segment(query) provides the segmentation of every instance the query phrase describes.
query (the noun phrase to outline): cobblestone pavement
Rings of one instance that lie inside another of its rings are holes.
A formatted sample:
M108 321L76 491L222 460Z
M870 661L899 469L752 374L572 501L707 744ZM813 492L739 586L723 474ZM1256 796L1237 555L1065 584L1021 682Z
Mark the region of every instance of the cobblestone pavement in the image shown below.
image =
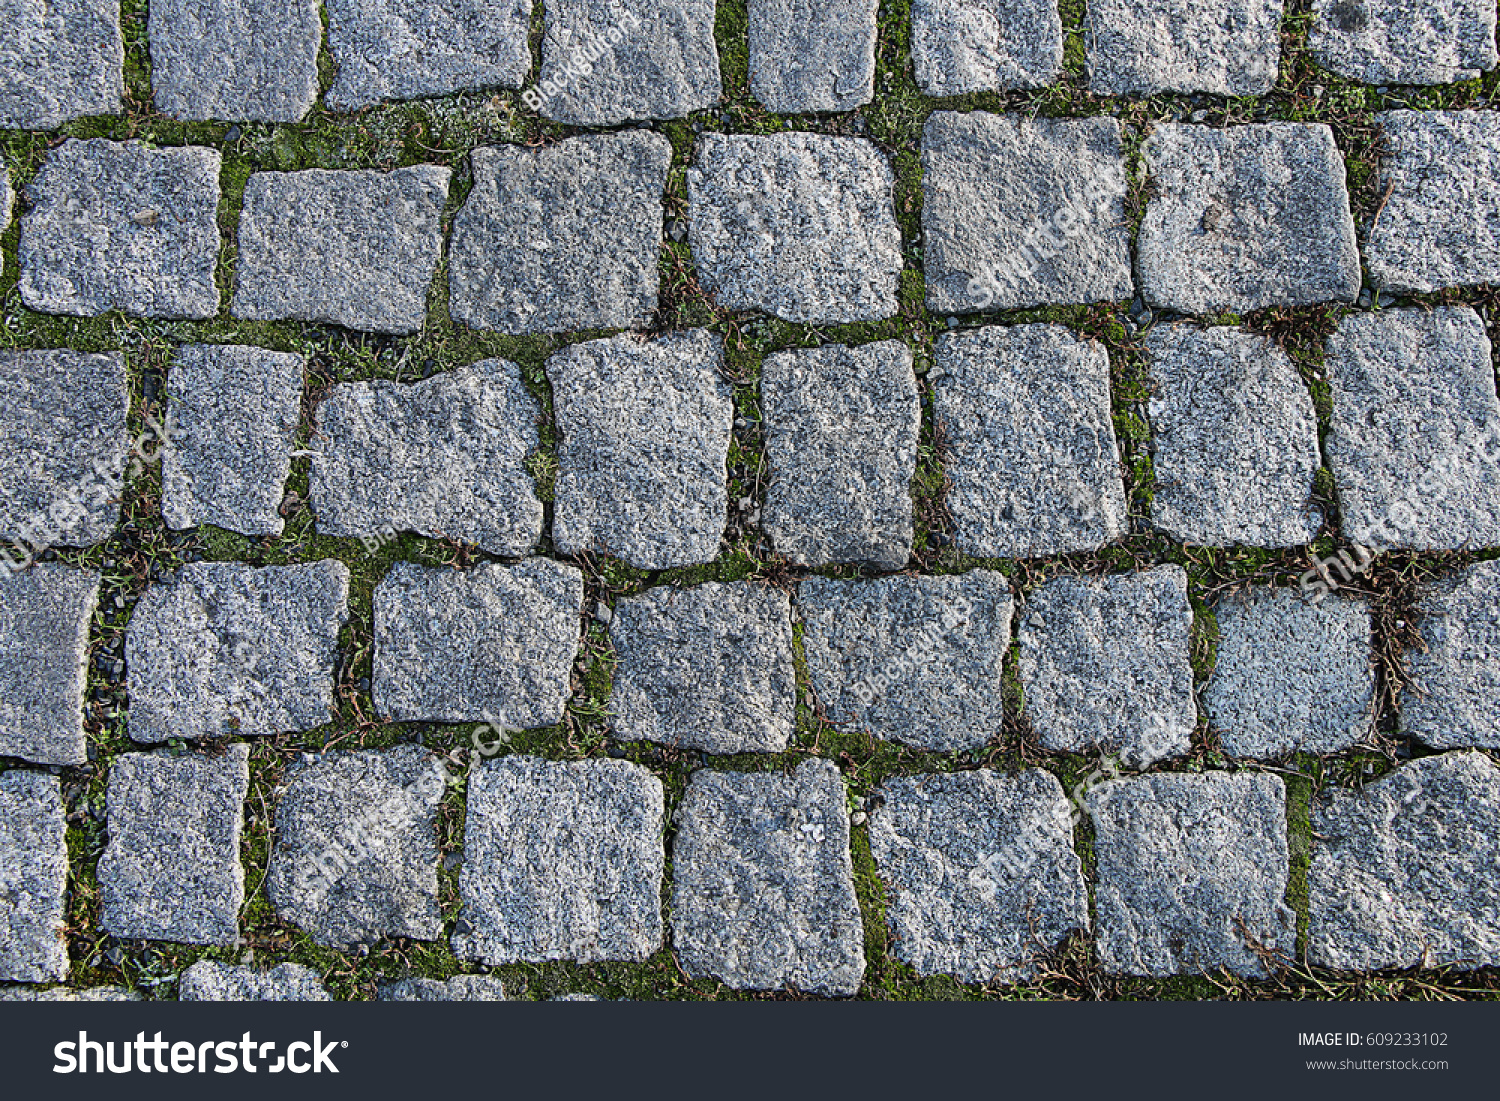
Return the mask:
M424 0L298 0L0 0L0 899L0 999L568 999L1500 995L1500 291L1500 123L1495 0L892 0L672 2Z

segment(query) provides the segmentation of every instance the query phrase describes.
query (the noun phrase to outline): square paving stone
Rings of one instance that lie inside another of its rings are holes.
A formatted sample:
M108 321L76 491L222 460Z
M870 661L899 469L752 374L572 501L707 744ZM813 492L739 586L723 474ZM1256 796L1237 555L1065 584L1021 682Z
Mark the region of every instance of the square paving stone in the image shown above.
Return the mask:
M1481 562L1424 588L1417 603L1417 625L1422 645L1408 649L1406 663L1411 682L1402 695L1400 707L1400 730L1439 750L1464 747L1500 749L1500 562Z
M0 756L16 757L44 765L82 765L88 760L84 726L90 624L97 605L101 575L95 571L75 570L59 564L39 564L23 572L0 570Z
M238 257L232 313L244 320L300 320L377 333L402 334L418 332L425 323L427 297L443 246L442 215L447 198L451 170L431 165L420 165L388 172L311 170L298 172L258 172L249 177L239 222Z
M719 754L784 751L795 728L796 689L790 600L782 590L749 581L726 584L709 582L687 590L662 585L617 603L609 631L618 660L612 688L613 735L623 741L647 740Z
M238 914L245 897L240 841L249 780L248 747L238 742L212 754L129 753L117 756L111 762L107 798L107 844L97 866L101 927L115 937L210 945L233 945L239 938Z
M979 748L1001 733L1004 721L1003 663L1011 645L1012 599L1007 579L999 573L977 570L958 576L902 576L850 581L808 577L799 583L797 602L804 628L803 645L812 686L829 721L923 749L942 751Z
M641 0L624 8L612 0L551 0L547 5L538 84L529 103L545 118L576 126L609 126L630 121L677 119L718 104L723 94L715 34L715 0Z
M927 307L936 312L967 312L1051 304L1072 304L1129 299L1133 293L1128 220L1123 210L1127 184L1120 123L1113 118L1033 119L1022 116L935 111L924 126L922 146L924 204L922 212Z
M911 8L911 47L916 80L924 95L942 97L986 91L1042 88L1059 80L1063 57L1062 23L1055 0L915 0Z
M779 113L848 112L873 100L877 30L878 0L837 0L815 5L802 0L750 0L748 7L748 62L751 94L770 111Z
M1226 970L1241 976L1264 977L1293 958L1297 919L1285 902L1289 873L1285 784L1270 774L1209 772L1200 774L1158 774L1101 783L1088 792L1085 802L1095 830L1097 949L1106 972L1158 977Z
M308 564L260 568L229 562L200 562L186 565L167 583L150 586L136 606L126 636L131 738L141 742L265 735L311 729L332 720L339 632L348 615L349 571L342 563L331 559Z
M1155 185L1138 238L1138 267L1143 297L1155 306L1190 314L1245 313L1276 305L1296 306L1357 299L1362 279L1342 160L1328 125L1278 122L1222 128L1159 123L1145 145L1148 175Z
M33 983L67 980L69 961L65 936L68 865L65 818L59 780L54 776L16 770L0 773L0 934L0 980Z
M1162 92L1202 92L1227 96L1256 96L1270 92L1279 74L1283 0L1223 0L1209 5L1190 0L1091 0L1088 11L1087 60L1091 91L1097 95L1151 95Z
M903 263L900 232L893 209L894 174L884 154L868 140L797 132L766 136L702 134L696 165L688 170L691 248L704 289L717 296L718 305L733 310L759 310L793 322L830 323L882 320L898 312L897 287Z
M408 385L379 380L334 386L316 409L309 497L321 534L364 539L370 546L393 531L464 541L498 556L521 557L533 551L543 534L544 510L526 462L538 449L539 405L527 390L517 364L492 358Z
M332 110L351 111L387 100L407 100L493 87L520 88L531 69L529 30L533 0L422 0L417 5L394 0L326 0L329 48L338 72L324 100Z
M167 388L173 432L163 451L162 513L169 528L184 529L209 524L251 536L279 535L285 530L281 509L299 425L306 359L300 355L244 346L192 345L179 348L170 369Z
M776 551L801 567L853 562L881 570L901 569L911 556L914 529L911 481L915 474L922 408L910 348L898 340L853 347L834 345L768 355L763 364L761 386L770 479L762 525Z
M1489 341L1482 319L1468 306L1433 309L1393 309L1347 316L1328 340L1326 366L1332 392L1332 428L1325 446L1338 493L1345 537L1371 549L1449 550L1500 545L1500 409Z
M291 123L300 122L316 103L319 84L318 55L323 37L318 0L153 0L148 9L152 93L157 110L174 118L190 120L238 120Z
M0 384L7 397L0 409L0 451L7 459L0 467L0 537L23 545L32 556L51 546L90 546L107 540L118 523L130 441L128 426L129 394L124 357L119 353L92 354L63 350L0 352Z
M480 975L457 975L445 981L420 978L410 978L378 987L378 999L385 1001L441 1002L487 1002L508 1000L501 979Z
M561 435L552 533L556 549L565 556L595 551L613 555L640 569L666 569L710 562L717 557L727 519L727 461L734 411L730 386L722 376L723 346L721 338L704 330L688 330L651 341L628 335L570 345L547 359L546 370L553 388L556 422Z
M810 758L790 773L695 772L676 815L678 830L673 848L673 947L680 964L690 976L717 978L733 989L793 990L835 996L857 994L865 969L862 921L853 886L847 791L842 775L831 761Z
M333 753L290 769L275 810L275 840L267 880L268 897L280 918L305 930L318 944L347 949L385 937L434 940L442 936L443 924L438 902L437 808L447 786L432 754L416 745L400 745L388 750Z
M664 871L664 796L662 783L641 766L614 760L551 762L531 757L511 756L485 762L469 779L464 859L460 880L462 916L472 931L452 938L455 954L491 965L568 959L582 964L607 960L644 961L663 945L661 888Z
M1415 967L1451 967L1463 970L1500 965L1500 769L1481 753L1454 753L1408 762L1361 791L1333 791L1313 808L1312 857L1308 879L1309 913L1308 957L1316 964L1344 970L1368 971Z
M1372 281L1399 293L1427 293L1445 288L1500 283L1500 113L1485 111L1393 111L1377 115L1384 151L1377 183L1385 204L1366 241L1365 252Z
M152 148L138 141L68 140L50 152L28 192L31 208L23 217L19 249L21 298L28 308L45 313L92 317L115 311L142 317L199 320L215 317L220 307L215 274L220 245L218 222L220 153L201 147Z
M1444 84L1473 79L1496 67L1496 5L1483 0L1314 0L1309 45L1321 65L1347 78L1369 84Z
M122 113L124 89L124 49L121 25L121 8L117 0L0 0L0 72L6 75L0 87L0 129L50 130L79 117Z
M947 451L948 507L953 517L958 548L966 554L986 558L1039 557L1095 550L1122 537L1126 527L1126 502L1112 417L1108 352L1099 343L1082 341L1062 325L994 327L940 335L935 342L935 368L927 377L933 382L935 418Z
M1323 515L1313 502L1314 480L1322 464L1316 415L1310 392L1289 357L1268 339L1230 326L1201 329L1176 325L1156 328L1145 341L1154 392L1148 406L1154 442L1155 492L1151 506L1153 524L1180 542L1206 546L1292 547L1310 543L1322 529Z
M1334 754L1367 742L1373 733L1375 680L1371 614L1366 601L1336 597L1314 602L1297 589L1257 587L1246 593L1224 597L1215 608L1219 634L1216 665L1204 693L1205 707L1227 753L1237 757L1280 758L1295 752Z
M561 722L570 692L571 669L579 648L584 589L582 572L572 566L537 557L512 567L485 563L470 570L430 569L398 562L376 588L374 599L375 645L373 696L377 711L395 721L460 722L484 720L517 729L541 728Z
M871 815L870 843L879 876L887 884L887 913L896 955L923 975L948 974L968 983L1024 981L1037 975L1037 960L1057 948L1070 935L1090 928L1088 897L1080 860L1074 850L1071 807L1057 778L1037 768L1009 777L985 769L949 774L893 778L877 790L883 801Z
M585 135L536 150L514 145L474 149L470 156L476 183L455 219L449 266L452 318L471 327L516 334L647 327L657 307L664 195L671 158L671 144L659 134L637 129L622 133Z
M190 967L180 976L178 998L182 1001L236 1002L241 1001L329 1001L333 1000L315 971L295 963L284 963L265 971L248 966L230 965L202 959Z
M1196 721L1190 651L1193 614L1187 598L1187 577L1182 568L1173 564L1135 573L1096 578L1057 577L1036 589L1018 611L1020 648L1019 671L1025 697L1025 712L1045 749L1054 752L1099 752L1116 756L1129 767L1138 768L1187 752Z

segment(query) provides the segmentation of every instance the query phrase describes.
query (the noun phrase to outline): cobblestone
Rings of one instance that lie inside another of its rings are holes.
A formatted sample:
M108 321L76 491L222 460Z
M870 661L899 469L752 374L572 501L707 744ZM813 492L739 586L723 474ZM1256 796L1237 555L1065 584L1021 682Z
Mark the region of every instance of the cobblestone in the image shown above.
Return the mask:
M446 981L420 978L412 978L380 986L378 994L379 999L387 1001L443 1002L473 1001L480 1002L508 1000L501 979L478 975L458 975Z
M58 564L41 564L23 572L0 571L0 754L46 765L82 765L88 760L84 726L84 699L86 691L90 624L97 606L101 575L95 571L77 570Z
M1485 0L1314 0L1309 45L1320 64L1344 77L1368 84L1443 84L1473 79L1496 67L1496 8Z
M179 981L179 999L185 1001L235 1002L240 1001L332 1001L331 997L316 973L307 967L291 963L284 963L266 970L201 960L184 971Z
M70 971L65 939L68 862L64 809L57 777L15 770L0 773L0 933L0 980L31 983L66 980Z
M871 102L874 95L878 0L837 0L813 6L800 0L751 0L748 6L748 50L750 91L770 112L783 113L846 112Z
M1091 91L1098 95L1146 96L1164 92L1201 92L1227 96L1254 96L1269 93L1276 81L1280 65L1283 0L1227 0L1206 6L1189 0L1092 0L1088 10L1087 63Z
M118 114L123 111L124 81L124 53L120 5L112 0L4 0L0 7L0 71L6 79L0 86L0 129L49 130L84 116Z
M1403 693L1400 706L1400 730L1437 749L1472 747L1500 750L1500 611L1500 564L1483 561L1426 586L1419 596L1417 625L1422 645L1409 649L1406 664L1411 686Z
M1057 6L1052 0L915 0L911 8L911 50L916 80L924 95L941 97L988 91L1042 88L1055 82L1061 74L1063 55L1063 29Z

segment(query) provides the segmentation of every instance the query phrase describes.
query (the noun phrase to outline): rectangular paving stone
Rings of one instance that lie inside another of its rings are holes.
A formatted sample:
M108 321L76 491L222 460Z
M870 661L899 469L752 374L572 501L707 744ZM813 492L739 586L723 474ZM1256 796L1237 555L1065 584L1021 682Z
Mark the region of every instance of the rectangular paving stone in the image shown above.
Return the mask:
M673 847L673 949L680 966L691 976L716 978L733 989L792 990L834 996L857 994L865 969L862 921L853 887L846 786L833 762L810 758L790 773L695 772L675 816L679 827Z
M209 945L234 945L239 939L238 913L245 897L244 874L238 856L249 776L247 746L239 742L210 754L126 753L111 761L107 799L107 845L97 865L101 927L114 937Z
M167 526L180 530L206 523L251 536L281 535L285 527L281 511L300 419L306 359L301 355L233 345L189 345L178 348L169 372L167 390L174 431L162 452L162 511Z
M1420 646L1410 648L1405 656L1410 685L1402 691L1398 724L1401 732L1437 749L1472 747L1500 750L1500 562L1480 562L1422 588L1417 605Z
M380 986L378 990L378 999L384 1001L442 1002L483 1002L508 1000L501 979L482 975L457 975L445 981L420 978L411 978Z
M318 55L323 38L318 0L154 0L147 9L152 91L157 110L174 118L190 120L236 120L299 123L315 104L319 88Z
M899 340L857 346L833 345L767 355L762 366L761 395L770 478L762 525L775 551L801 567L853 562L879 570L901 569L909 560L915 533L910 485L916 469L922 410L910 348Z
M984 746L1001 733L1004 721L1003 664L1010 647L1014 605L1006 577L993 571L975 570L959 576L899 576L851 581L809 577L798 583L797 606L804 626L803 647L813 689L829 721L922 749L947 752Z
M1060 79L1063 56L1063 31L1057 4L1052 0L915 0L911 8L911 49L916 81L924 95L942 97L987 91L1042 88Z
M203 320L216 316L220 304L215 274L220 245L218 223L220 152L202 147L151 148L140 141L68 140L51 150L28 190L30 209L23 217L19 249L21 298L28 308L44 313L91 317L114 311L149 318Z
M1035 119L1012 115L939 111L929 116L922 137L924 262L927 306L935 312L967 312L1049 304L1071 304L1128 299L1133 293L1128 220L1123 210L1127 187L1120 123L1113 118Z
M1500 965L1500 875L1500 770L1482 753L1453 753L1408 762L1359 791L1333 791L1313 806L1312 858L1308 876L1308 958L1318 965L1351 971L1443 967L1465 970Z
M881 800L870 819L870 843L879 876L887 886L887 914L895 954L922 975L949 974L966 983L1025 981L1037 975L1039 958L1056 949L1070 935L1090 929L1089 903L1081 862L1074 850L1071 808L1057 779L1040 768L1009 776L982 769L957 773L892 778L877 790Z
M184 566L170 582L149 587L135 608L126 635L127 677L130 702L129 733L138 743L265 735L311 729L331 721L339 632L348 615L349 571L342 563L331 559L308 564L257 568L238 563L200 562Z
M1335 754L1367 742L1373 733L1375 680L1371 613L1365 600L1336 597L1314 602L1297 589L1257 586L1244 593L1225 596L1215 608L1219 634L1216 665L1204 693L1205 708L1226 752L1237 757L1280 759L1296 752Z
M893 207L894 175L886 156L864 139L795 132L765 136L704 134L699 137L697 161L687 172L691 248L704 289L716 295L718 305L733 310L757 310L794 322L829 323L883 320L896 314L898 281L902 269L901 238Z
M122 113L124 89L124 54L120 4L115 0L0 0L0 71L6 78L0 85L0 129L50 130L79 117Z
M747 581L728 584L709 582L687 590L662 585L616 604L609 635L617 657L611 704L614 736L623 741L647 740L719 754L784 751L795 728L796 690L790 601L784 592L767 585Z
M987 558L1036 557L1090 551L1121 538L1126 529L1126 506L1118 447L1113 427L1108 353L1099 343L1082 341L1062 325L1037 324L940 334L935 343L933 381L935 418L946 448L947 504L954 520L957 545L965 554Z
M68 865L64 811L59 780L54 776L12 769L0 774L0 932L0 980L30 983L67 980L69 961L65 936Z
M267 879L268 896L279 918L304 930L320 945L349 949L388 936L430 941L442 937L443 922L438 903L437 808L447 786L432 754L416 745L399 745L386 750L331 753L290 768L275 808L275 839Z
M1432 309L1390 309L1347 316L1327 342L1326 370L1332 390L1332 427L1325 447L1338 492L1344 533L1354 543L1374 549L1450 550L1500 545L1500 413L1490 343L1481 318L1468 306Z
M297 172L257 172L249 177L240 218L233 315L244 320L300 320L377 333L402 334L418 332L425 323L427 297L442 249L442 214L447 198L451 170L431 165L418 165L389 172L312 170Z
M772 113L848 112L873 100L877 30L878 0L837 0L815 5L802 0L750 0L748 7L748 59L750 93Z
M1226 0L1208 5L1189 0L1090 0L1086 36L1090 90L1097 95L1151 95L1162 92L1200 92L1226 96L1254 96L1269 93L1277 80L1280 61L1283 0Z
M0 757L15 757L43 765L82 765L88 760L84 726L90 624L98 602L101 575L94 571L72 569L59 564L39 564L25 571L0 570Z
M561 723L569 696L572 665L578 652L584 591L582 572L572 566L537 557L513 566L482 564L470 570L427 569L402 561L376 587L374 599L375 647L372 695L377 711L393 720L453 723L482 720L516 729L532 729Z
M8 398L0 407L0 449L8 458L0 467L0 537L22 545L23 556L34 555L51 546L90 546L107 540L118 524L130 438L128 427L129 395L124 356L117 352L94 354L62 350L0 351L0 384Z
M469 779L463 870L460 877L461 919L471 931L453 936L455 954L491 965L564 959L585 963L608 960L644 961L663 945L661 887L664 870L664 797L662 783L640 766L617 760L551 762L532 757L510 756L486 761Z
M450 310L455 320L472 327L516 334L647 327L658 305L659 259L663 228L663 202L672 150L664 136L636 129L621 133L585 135L537 149L511 145L474 149L470 155L475 184L455 220L449 262Z
M639 569L666 569L710 562L717 558L727 518L727 460L734 412L730 387L722 375L723 339L705 330L687 330L650 341L630 334L563 347L546 361L546 371L553 387L556 423L561 434L552 536L561 555L596 552L613 555Z
M532 0L422 0L415 4L391 0L326 0L329 50L337 66L337 74L324 102L335 111L352 111L387 100L408 100L492 87L519 88L532 69L529 40Z
M267 970L259 970L251 966L231 965L202 959L188 968L180 977L178 996L181 1001L235 1002L240 1001L329 1001L333 1000L316 972L299 964L283 963Z
M517 364L492 358L408 385L379 380L334 386L316 409L309 497L321 534L376 540L389 530L462 541L499 555L517 557L531 553L541 538L545 512L526 462L540 448L537 426L541 410L526 388Z
M1190 652L1193 615L1187 599L1187 576L1180 566L1168 566L1099 578L1056 577L1037 588L1018 611L1020 651L1019 672L1025 696L1025 713L1045 749L1052 752L1098 752L1118 757L1127 767L1138 768L1187 752L1196 720Z
M1322 529L1323 515L1313 501L1314 480L1322 464L1316 415L1310 392L1290 358L1268 339L1231 326L1204 329L1175 325L1155 327L1145 342L1154 392L1148 406L1153 437L1156 487L1151 507L1153 524L1181 543L1208 546L1288 547L1309 544Z
M1307 41L1320 65L1349 79L1369 84L1444 84L1473 79L1496 67L1496 5L1484 0L1312 0L1313 21Z
M66 987L48 987L0 986L0 1002L114 1002L143 1000L136 992L123 987L103 986L74 991Z

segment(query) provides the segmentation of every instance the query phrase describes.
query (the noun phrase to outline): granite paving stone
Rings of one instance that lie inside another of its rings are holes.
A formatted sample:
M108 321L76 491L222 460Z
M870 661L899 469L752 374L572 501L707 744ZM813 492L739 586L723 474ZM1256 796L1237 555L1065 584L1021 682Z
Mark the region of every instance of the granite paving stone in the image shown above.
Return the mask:
M1086 31L1089 89L1096 95L1146 96L1164 92L1203 93L1226 96L1258 96L1272 91L1280 66L1283 0L1222 0L1208 5L1190 0L1090 0Z
M68 861L64 809L59 780L54 776L19 770L0 772L0 981L31 983L67 980L69 964L66 938Z
M0 1001L21 1002L113 1002L142 1000L139 994L126 988L114 986L105 986L76 990L59 986L42 988L26 986L0 986Z
M1056 82L1061 74L1063 55L1063 27L1055 0L915 0L911 8L911 49L916 81L925 96L944 97L978 92L1041 88Z
M445 1002L474 1001L483 1002L508 1000L501 979L480 975L457 975L445 981L421 978L411 978L383 985L378 988L378 999L385 1001Z
M1473 747L1500 750L1500 562L1480 562L1424 586L1416 604L1419 645L1408 648L1405 657L1409 682L1400 698L1399 729L1436 749Z
M1348 79L1374 85L1401 84L1445 84L1477 78L1497 66L1495 5L1485 0L1314 0L1308 44L1320 64Z
M0 72L6 75L0 86L0 129L49 130L85 116L119 114L123 111L124 81L124 51L120 4L115 0L0 0Z
M48 765L83 765L88 759L84 722L91 622L98 603L101 574L45 562L22 572L0 569L0 755Z
M264 970L250 966L225 964L202 959L184 971L179 980L179 1000L227 1002L244 1001L329 1001L333 1000L316 972L300 964L286 963Z
M750 93L772 113L847 112L871 102L874 98L878 0L831 0L827 3L813 3L808 0L750 0L748 7L748 59Z

